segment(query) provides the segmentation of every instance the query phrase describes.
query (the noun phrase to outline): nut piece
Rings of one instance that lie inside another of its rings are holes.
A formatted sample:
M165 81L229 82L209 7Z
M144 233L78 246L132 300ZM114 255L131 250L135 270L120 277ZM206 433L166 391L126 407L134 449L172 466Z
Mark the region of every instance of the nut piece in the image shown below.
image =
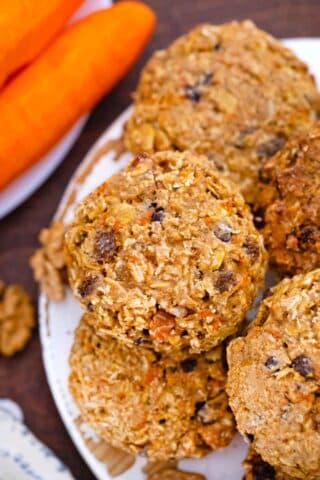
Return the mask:
M18 285L11 285L7 286L0 280L0 354L6 356L10 356L14 354L18 351L24 348L31 336L31 331L35 324L34 315L34 310L30 299L22 287Z
M41 288L48 296L51 300L56 301L62 300L64 296L65 272L65 262L63 252L63 242L65 227L63 223L59 221L54 221L49 228L42 229L39 236L39 240L43 247L37 250L31 258L30 263L34 273L35 280L40 284Z

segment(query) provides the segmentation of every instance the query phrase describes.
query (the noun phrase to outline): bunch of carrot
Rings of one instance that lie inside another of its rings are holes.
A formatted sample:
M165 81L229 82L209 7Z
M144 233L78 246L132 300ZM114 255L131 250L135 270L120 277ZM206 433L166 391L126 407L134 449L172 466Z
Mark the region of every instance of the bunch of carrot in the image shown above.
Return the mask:
M141 51L153 30L155 21L154 13L142 3L134 1L121 2L108 9L98 11L61 30L67 20L83 0L10 0L0 14L0 190L48 151L75 122L79 117L92 108L107 91L126 73Z

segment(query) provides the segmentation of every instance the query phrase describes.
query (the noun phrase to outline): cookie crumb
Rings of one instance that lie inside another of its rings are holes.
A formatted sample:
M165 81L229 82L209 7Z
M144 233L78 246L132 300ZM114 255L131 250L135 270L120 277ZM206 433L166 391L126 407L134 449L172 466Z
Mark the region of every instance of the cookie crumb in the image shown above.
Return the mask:
M143 472L147 475L147 480L205 480L206 477L200 474L192 472L182 471L178 467L176 462L168 460L170 461L167 461L150 462L143 468Z
M173 460L161 461L151 461L149 460L147 464L143 467L143 473L147 475L148 479L154 475L155 475L167 469L175 469L177 466L177 461Z

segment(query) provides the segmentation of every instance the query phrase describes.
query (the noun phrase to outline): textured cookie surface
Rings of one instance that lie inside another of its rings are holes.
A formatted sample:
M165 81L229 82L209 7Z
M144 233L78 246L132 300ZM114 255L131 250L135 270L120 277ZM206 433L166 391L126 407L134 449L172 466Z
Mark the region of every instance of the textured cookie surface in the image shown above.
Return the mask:
M206 157L199 158L190 153L163 152L152 155L140 155L122 171L112 177L84 200L78 208L74 222L66 236L66 255L71 285L76 295L89 311L95 313L94 328L101 337L112 335L127 343L167 351L187 347L194 353L209 350L238 329L257 292L265 271L265 255L262 238L253 225L251 214L234 185L220 178L220 174Z
M259 197L260 210L256 216L261 223L262 230L271 261L280 271L286 274L292 274L309 271L320 267L320 123L317 123L310 131L302 136L287 143L283 150L267 162L260 176L261 182L261 193Z
M179 352L171 356L158 354L148 349L132 349L112 338L101 340L89 325L88 316L81 321L77 330L70 360L71 369L70 388L84 418L101 437L117 447L133 452L144 452L150 459L177 459L185 457L200 457L212 450L226 446L231 440L235 432L235 428L233 416L228 407L225 389L226 373L223 361L223 350L221 346L205 354L190 356L185 352Z
M252 447L281 474L296 478L313 480L320 478L320 341L320 269L310 273L297 275L290 279L286 279L273 288L271 295L262 302L255 320L245 337L233 340L228 348L228 358L229 370L227 391L230 397L230 404L234 412L239 430L252 442Z
M254 451L252 447L249 447L247 455L243 463L245 474L243 480L296 480L295 478L278 472L271 465L266 462L262 460L261 456Z
M315 84L305 65L290 51L272 37L257 28L249 21L240 23L234 22L218 26L202 25L177 40L166 50L156 52L143 70L135 96L134 112L126 127L125 138L127 148L133 152L164 150L168 148L181 151L186 149L205 154L223 171L228 171L231 178L239 184L248 202L253 202L257 193L258 171L262 164L282 147L290 136L305 129L315 119L320 107L319 95L316 90Z

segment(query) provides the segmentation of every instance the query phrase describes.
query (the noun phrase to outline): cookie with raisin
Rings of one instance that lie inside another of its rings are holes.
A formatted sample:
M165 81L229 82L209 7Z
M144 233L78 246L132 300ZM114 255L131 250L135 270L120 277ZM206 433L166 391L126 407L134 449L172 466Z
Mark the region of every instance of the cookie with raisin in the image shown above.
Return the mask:
M94 329L103 338L111 335L128 344L163 351L172 351L187 347L192 354L209 350L231 335L238 331L264 277L266 260L262 237L254 227L251 214L236 186L226 180L206 157L199 157L189 152L182 153L169 151L150 155L139 155L131 161L125 169L113 176L81 202L65 237L65 251L70 283L76 296L88 311L94 313Z
M238 429L251 444L253 449L284 478L292 477L296 479L315 480L320 478L320 433L319 429L320 409L320 269L308 273L285 279L272 289L271 294L263 300L256 317L246 336L237 338L230 343L227 357L229 366L227 391L230 399L230 405L235 415Z
M281 274L290 275L303 272L307 272L320 267L320 128L320 123L317 123L306 133L290 141L279 153L266 163L260 174L260 193L256 208L255 217L261 220L261 229L270 258L272 264Z
M267 160L283 147L291 136L303 131L311 125L320 110L320 97L313 78L305 64L280 42L255 26L251 21L225 23L218 26L207 24L201 25L175 41L167 49L155 52L142 72L134 98L134 111L125 128L125 142L128 149L135 153L143 151L151 152L169 149L183 151L187 149L199 154L205 154L218 168L239 185L248 203L252 203L257 199L259 170Z
M220 346L204 354L191 356L185 351L172 354L160 354L148 349L133 349L111 337L101 340L90 325L90 314L86 314L76 330L75 339L70 358L71 373L69 383L71 392L79 407L83 419L90 424L100 437L114 446L133 453L143 453L151 460L159 460L178 459L186 457L202 457L211 451L228 445L235 433L235 422L229 407L225 390L226 374L224 358L224 348Z

